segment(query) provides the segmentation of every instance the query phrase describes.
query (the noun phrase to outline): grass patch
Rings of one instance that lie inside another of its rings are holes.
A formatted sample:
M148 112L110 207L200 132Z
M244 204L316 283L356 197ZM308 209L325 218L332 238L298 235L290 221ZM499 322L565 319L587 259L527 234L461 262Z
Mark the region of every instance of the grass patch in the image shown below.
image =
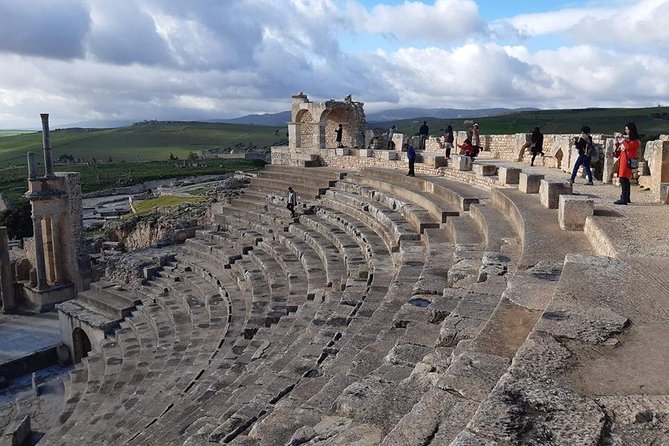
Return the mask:
M65 154L84 160L96 159L106 161L110 159L114 162L151 161L167 160L171 154L185 160L190 152L202 153L211 151L216 152L233 150L237 153L251 151L268 151L270 146L285 144L287 139L285 126L278 127L255 125L188 122L152 122L111 129L88 129L76 128L51 130L51 137L54 160ZM7 167L11 163L25 165L25 152L34 151L39 159L42 148L41 132L31 132L0 138L0 167Z
M26 130L0 130L0 138L4 137L13 136L30 133L35 133L34 131Z
M212 159L198 162L198 166L192 167L183 167L179 161L164 161L129 163L105 163L93 165L79 164L56 166L56 171L80 172L81 176L82 188L83 193L133 185L147 181L198 175L217 175L237 171L256 171L262 169L265 163L259 160L231 159ZM0 169L0 193L13 204L27 191L27 169L23 166L11 168Z
M159 207L172 207L187 203L202 202L206 200L204 197L185 197L169 195L162 195L162 196L155 198L145 200L135 201L133 202L133 206L137 214L144 214L149 213Z

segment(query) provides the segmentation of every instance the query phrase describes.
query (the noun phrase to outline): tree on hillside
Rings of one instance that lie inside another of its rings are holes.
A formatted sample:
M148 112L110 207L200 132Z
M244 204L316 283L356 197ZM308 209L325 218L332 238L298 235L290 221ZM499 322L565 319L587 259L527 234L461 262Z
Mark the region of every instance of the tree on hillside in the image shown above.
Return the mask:
M29 200L21 199L15 206L0 213L0 226L6 226L9 238L16 239L33 236L31 213L31 206Z
M188 160L193 161L195 161L199 159L199 155L195 152L190 152L188 155Z

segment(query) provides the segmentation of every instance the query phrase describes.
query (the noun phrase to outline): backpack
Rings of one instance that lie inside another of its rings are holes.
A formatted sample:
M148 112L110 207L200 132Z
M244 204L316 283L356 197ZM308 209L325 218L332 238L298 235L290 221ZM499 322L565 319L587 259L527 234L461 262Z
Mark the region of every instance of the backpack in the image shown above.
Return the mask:
M599 154L599 153L597 149L594 145L590 139L588 142L587 140L586 151L586 155L590 157L591 158L598 158Z

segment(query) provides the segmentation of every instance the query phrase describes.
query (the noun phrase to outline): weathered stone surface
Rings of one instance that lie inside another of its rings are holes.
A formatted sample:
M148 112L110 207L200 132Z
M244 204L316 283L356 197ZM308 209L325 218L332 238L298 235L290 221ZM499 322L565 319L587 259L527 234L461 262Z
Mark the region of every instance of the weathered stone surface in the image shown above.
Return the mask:
M472 161L471 157L463 155L451 155L451 162L455 169L461 171L468 171L472 170Z
M539 190L541 204L548 209L557 209L559 205L559 199L560 195L572 195L572 185L566 182L554 182L545 180L541 180Z
M487 164L475 163L471 166L474 173L480 176L492 176L497 175L497 165Z
M537 174L532 174L521 172L519 175L519 190L524 193L529 194L539 193L540 185L545 175Z
M510 167L504 166L499 166L498 171L499 181L505 185L512 185L519 184L520 178L520 173L523 171L519 168Z
M594 200L590 198L582 196L566 195L559 195L558 222L563 230L575 231L577 230L581 231L584 227L586 218L594 215Z

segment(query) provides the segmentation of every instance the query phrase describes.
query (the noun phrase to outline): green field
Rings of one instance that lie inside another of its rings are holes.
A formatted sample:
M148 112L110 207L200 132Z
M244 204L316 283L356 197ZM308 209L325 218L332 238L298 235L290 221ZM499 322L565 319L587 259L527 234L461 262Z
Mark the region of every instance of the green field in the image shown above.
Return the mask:
M153 122L112 129L52 129L51 136L54 160L64 154L72 156L76 159L89 160L93 158L106 161L110 158L114 161L146 161L167 160L170 154L180 158L186 158L190 152L205 152L210 150L233 149L238 152L251 151L268 151L270 146L287 143L286 128L254 125L205 123L191 122ZM41 150L41 131L0 138L0 168L14 165L25 164L25 152L34 151L39 159Z
M167 195L163 195L156 198L146 200L136 201L133 204L135 210L137 214L143 214L151 212L159 207L172 207L187 203L201 202L207 200L203 197L184 197Z
M0 130L0 138L4 137L13 136L29 133L34 133L33 131L23 130Z
M560 110L544 110L513 113L490 117L472 119L480 125L481 134L507 134L531 132L534 127L540 127L543 133L579 133L582 126L589 125L594 133L604 133L611 134L615 131L622 131L627 121L636 123L640 133L648 139L656 138L660 134L669 134L669 107L652 107L654 108L588 109ZM395 122L399 131L413 135L418 133L419 126L426 120L433 136L441 133L447 124L451 124L456 131L469 129L463 123L467 118L449 120L429 118L417 118Z
M103 163L94 165L78 164L63 166L56 166L56 171L80 172L83 193L123 186L128 186L146 181L194 175L219 174L240 170L249 171L261 169L265 163L258 160L230 159L210 159L199 161L197 167L183 167L181 162L176 161L128 162L121 162ZM25 165L20 167L0 169L0 193L11 202L15 202L27 191L27 173ZM42 170L38 169L39 174Z

